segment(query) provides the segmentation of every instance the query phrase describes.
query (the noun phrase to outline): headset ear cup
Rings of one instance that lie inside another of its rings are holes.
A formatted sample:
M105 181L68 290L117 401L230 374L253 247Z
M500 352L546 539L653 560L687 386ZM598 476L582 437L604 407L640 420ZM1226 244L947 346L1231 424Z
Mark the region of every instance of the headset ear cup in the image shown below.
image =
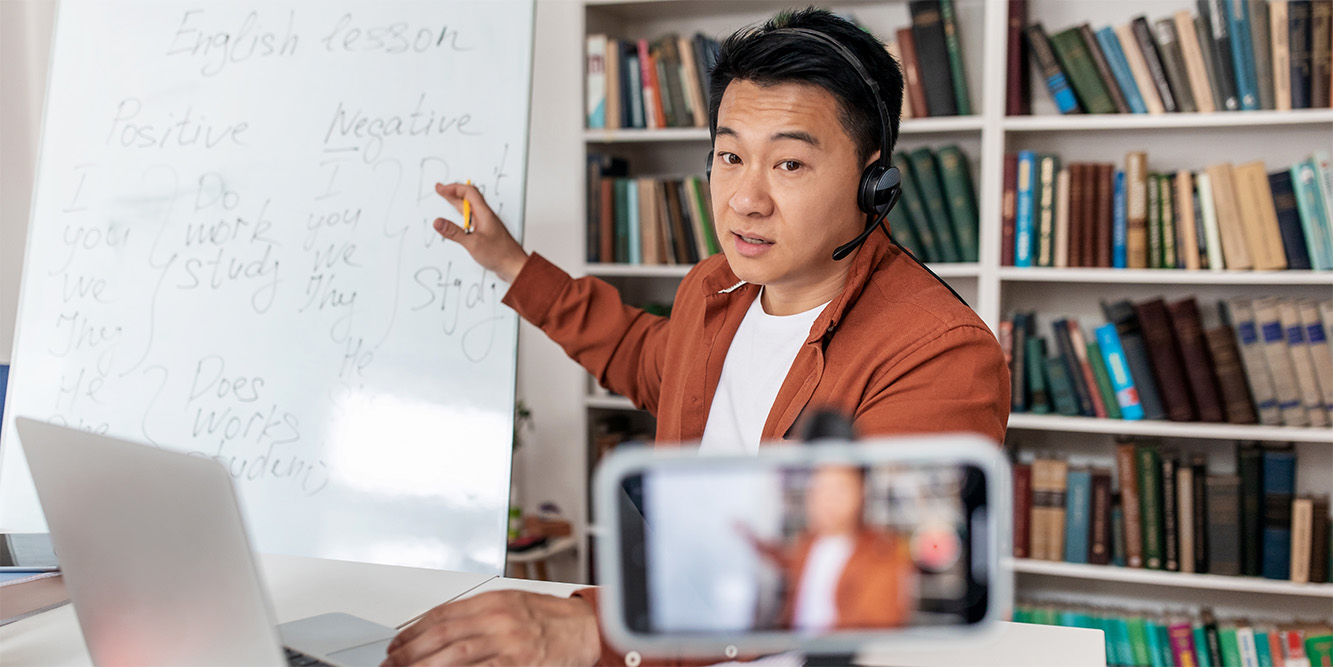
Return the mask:
M705 167L706 179L711 183L711 171L714 155L714 151L710 150L707 155Z
M877 162L866 167L862 175L858 192L858 206L862 212L872 215L878 214L877 200L880 200L880 183L886 172L886 168Z

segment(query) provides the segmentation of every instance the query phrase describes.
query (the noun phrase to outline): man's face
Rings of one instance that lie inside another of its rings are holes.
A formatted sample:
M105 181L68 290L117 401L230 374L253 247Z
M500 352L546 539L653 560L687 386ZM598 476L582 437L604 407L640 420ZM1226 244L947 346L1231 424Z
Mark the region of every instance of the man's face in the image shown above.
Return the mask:
M728 86L720 103L711 184L716 231L731 268L742 280L795 294L827 286L834 280L840 290L849 261L832 261L832 251L864 230L864 216L856 205L857 189L863 166L857 158L856 145L840 124L837 100L827 90L813 85L792 83L765 87L739 79Z
M818 535L834 535L854 532L860 526L863 504L863 484L860 471L855 467L830 465L818 468L812 475L806 498L807 526L810 531Z

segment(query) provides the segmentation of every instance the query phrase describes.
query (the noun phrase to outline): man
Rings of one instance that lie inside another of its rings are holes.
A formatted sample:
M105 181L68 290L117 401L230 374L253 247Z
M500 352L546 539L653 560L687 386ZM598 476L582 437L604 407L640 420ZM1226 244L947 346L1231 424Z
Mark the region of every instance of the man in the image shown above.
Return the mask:
M873 36L825 11L809 10L779 16L763 26L738 32L723 44L711 78L710 115L714 138L710 183L716 230L725 252L701 262L683 279L668 319L623 304L612 286L592 278L574 279L535 253L530 257L508 233L475 188L459 184L437 186L437 192L460 211L466 199L473 212L474 234L443 218L434 222L441 236L461 244L476 261L512 285L503 301L545 332L604 385L657 416L659 444L701 441L703 450L757 449L759 442L784 438L807 409L833 408L850 415L862 435L970 431L1001 441L1009 412L1008 372L996 339L972 311L877 231L841 260L833 259L834 249L861 235L870 221L856 202L862 171L892 145L898 126L902 81L899 68ZM610 647L600 647L594 609L595 590L567 600L514 592L485 596L435 609L391 644L388 664L496 662L537 664L623 662ZM871 88L836 48L796 29L818 32L850 51L875 80L883 100L889 136L885 139Z

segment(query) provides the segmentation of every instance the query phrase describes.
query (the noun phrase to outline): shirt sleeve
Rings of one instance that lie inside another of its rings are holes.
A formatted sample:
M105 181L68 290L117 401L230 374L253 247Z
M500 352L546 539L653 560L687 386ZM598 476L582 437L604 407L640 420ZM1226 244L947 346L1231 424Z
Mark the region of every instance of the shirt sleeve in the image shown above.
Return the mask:
M997 339L981 326L967 325L952 328L907 352L876 380L856 409L854 421L861 435L881 435L958 432L978 433L1000 443L1004 440L1010 405L1009 372Z
M605 281L593 277L573 278L537 253L532 253L502 300L522 317L540 329L609 390L627 397L637 406L657 414L663 365L670 320L624 304L617 290Z

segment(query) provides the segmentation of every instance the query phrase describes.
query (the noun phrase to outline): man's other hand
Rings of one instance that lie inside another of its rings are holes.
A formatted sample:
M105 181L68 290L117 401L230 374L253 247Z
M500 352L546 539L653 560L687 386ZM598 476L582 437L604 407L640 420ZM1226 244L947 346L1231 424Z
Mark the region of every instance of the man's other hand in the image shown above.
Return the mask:
M472 598L435 607L414 624L401 631L389 646L385 666L428 665L592 665L600 656L600 638L593 606L581 599L558 597L518 591L497 591L482 594Z

